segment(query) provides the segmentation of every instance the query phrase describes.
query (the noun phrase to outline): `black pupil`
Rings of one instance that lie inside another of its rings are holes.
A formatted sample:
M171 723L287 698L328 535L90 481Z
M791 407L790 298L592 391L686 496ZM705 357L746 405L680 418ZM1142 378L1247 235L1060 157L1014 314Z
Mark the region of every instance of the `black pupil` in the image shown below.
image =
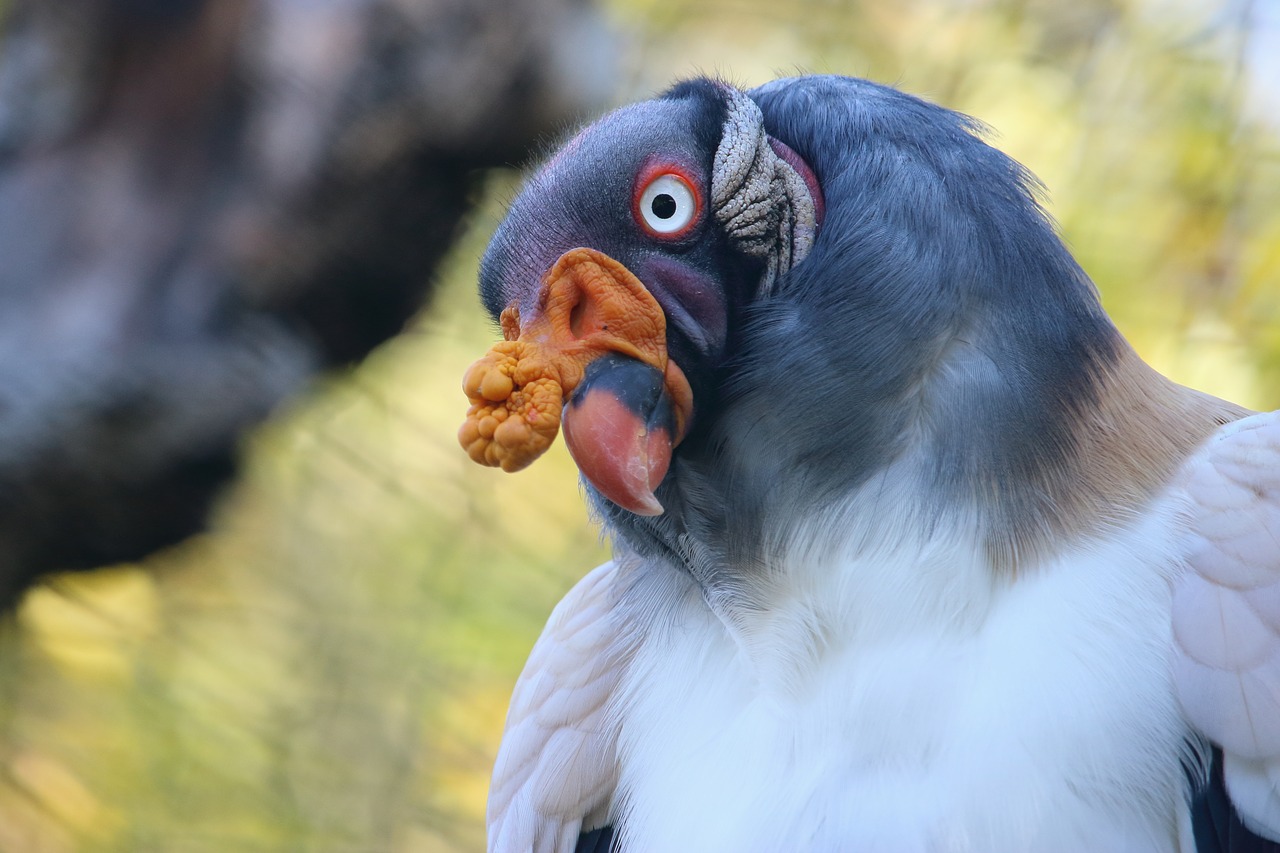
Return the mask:
M673 196L669 194L664 193L655 196L651 204L651 209L654 214L661 219L669 219L674 216L677 210L677 203Z

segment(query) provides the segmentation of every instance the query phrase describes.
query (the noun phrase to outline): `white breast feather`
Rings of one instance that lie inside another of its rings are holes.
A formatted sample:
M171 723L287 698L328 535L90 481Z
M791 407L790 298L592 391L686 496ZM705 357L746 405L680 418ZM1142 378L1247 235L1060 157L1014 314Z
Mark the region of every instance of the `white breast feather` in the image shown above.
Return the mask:
M738 615L733 636L691 585L684 596L651 596L642 604L659 609L615 701L622 772L613 816L622 820L625 850L781 850L964 851L1167 851L1177 848L1185 819L1180 763L1186 732L1173 697L1169 668L1171 581L1180 568L1185 507L1170 497L1132 528L1089 542L1011 582L994 578L974 541L937 534L923 542L889 526L878 538L825 522L798 539L764 591L769 607Z

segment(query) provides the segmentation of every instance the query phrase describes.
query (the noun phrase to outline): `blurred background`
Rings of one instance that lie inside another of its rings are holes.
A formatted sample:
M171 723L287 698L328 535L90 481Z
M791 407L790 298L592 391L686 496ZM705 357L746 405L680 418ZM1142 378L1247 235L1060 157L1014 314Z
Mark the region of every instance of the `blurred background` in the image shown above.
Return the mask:
M461 373L497 336L474 295L477 259L526 168L582 119L700 72L751 85L796 72L849 73L890 83L982 119L993 143L1028 165L1047 185L1048 206L1121 329L1149 362L1177 380L1258 408L1280 408L1280 5L1269 0L705 0L474 0L0 0L8 25L0 46L0 574L7 608L0 624L0 851L457 851L482 849L486 783L514 678L554 602L605 555L561 445L529 470L513 476L471 465L453 439L466 407Z

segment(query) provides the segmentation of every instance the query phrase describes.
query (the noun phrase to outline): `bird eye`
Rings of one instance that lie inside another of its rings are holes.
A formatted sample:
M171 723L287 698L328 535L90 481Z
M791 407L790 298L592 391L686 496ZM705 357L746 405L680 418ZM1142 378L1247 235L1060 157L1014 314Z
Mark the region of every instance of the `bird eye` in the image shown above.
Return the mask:
M688 181L681 176L670 172L663 172L651 179L642 189L636 204L636 214L641 225L652 235L660 237L682 237L697 219L699 211L698 195Z

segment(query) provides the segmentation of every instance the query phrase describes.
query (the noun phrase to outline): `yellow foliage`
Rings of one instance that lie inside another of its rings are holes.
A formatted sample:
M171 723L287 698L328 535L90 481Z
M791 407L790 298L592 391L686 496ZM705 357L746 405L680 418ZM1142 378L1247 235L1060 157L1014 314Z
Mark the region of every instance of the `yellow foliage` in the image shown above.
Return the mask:
M69 574L58 577L47 586L34 588L26 597L18 613L18 620L27 630L36 646L58 665L95 677L125 680L130 678L138 645L154 636L159 626L159 606L154 580L149 573L138 567L104 568L90 574Z

